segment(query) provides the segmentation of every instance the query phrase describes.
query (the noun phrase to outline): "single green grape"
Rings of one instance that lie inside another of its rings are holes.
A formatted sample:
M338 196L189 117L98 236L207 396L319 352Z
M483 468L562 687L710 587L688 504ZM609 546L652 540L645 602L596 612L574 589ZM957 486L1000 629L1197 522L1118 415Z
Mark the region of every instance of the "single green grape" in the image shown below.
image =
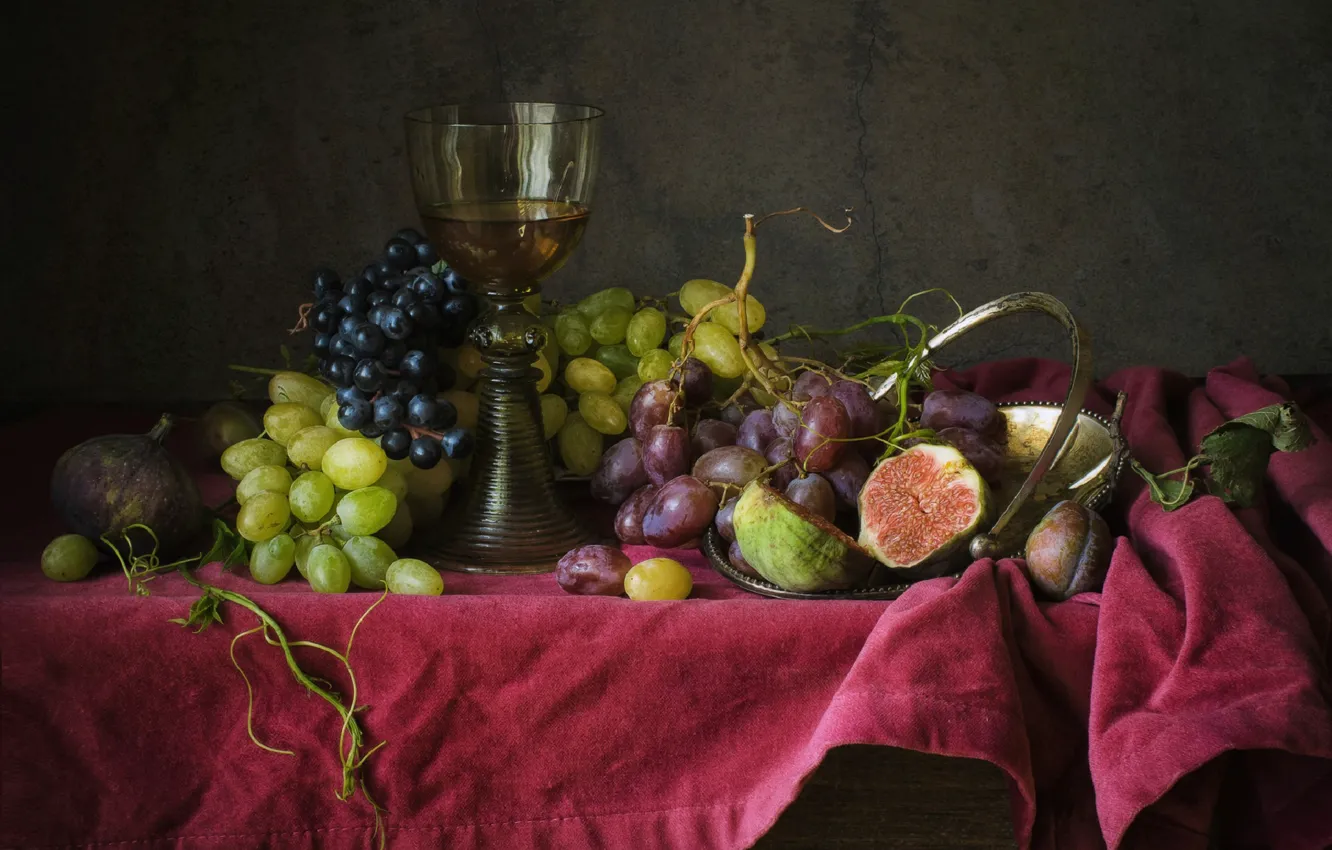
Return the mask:
M314 592L338 594L346 592L350 586L351 576L350 564L341 550L332 544L322 543L313 547L306 560L306 577Z
M558 434L557 443L561 459L568 470L575 475L591 475L597 469L603 450L604 439L602 435L585 422L581 414L577 412L571 412Z
M374 536L354 536L343 545L342 552L349 564L351 573L351 582L361 588L378 590L383 588L385 574L390 564L397 559L397 555L388 544Z
M540 316L542 305L540 293L535 293L523 299L523 308L533 316Z
M295 562L297 546L292 537L284 532L254 546L249 563L250 573L253 579L261 584L270 585L280 582L288 575Z
M597 431L608 436L615 436L621 434L627 426L626 414L615 400L608 394L596 392L582 393L579 398L579 411L585 422Z
M683 331L671 336L668 341L667 348L673 359L678 359L682 350L684 335Z
M269 401L273 404L293 402L304 404L312 409L318 409L324 397L333 393L333 389L327 384L312 376L300 372L288 370L279 372L271 377L268 386Z
M647 307L634 314L626 331L626 344L631 353L641 358L650 351L659 348L666 337L667 321L662 311L652 307Z
M314 547L322 543L327 543L331 538L321 534L317 535L306 533L295 537L295 566L302 578L308 578L307 565L309 553Z
M265 465L256 467L246 474L237 486L235 496L238 504L243 506L254 494L266 491L284 493L288 491L292 484L292 477L286 468L282 466Z
M266 541L280 533L287 527L291 517L287 494L265 491L254 495L240 508L235 521L237 532L245 539L252 542Z
M628 326L632 318L632 310L619 307L610 307L599 314L589 322L589 331L593 339L602 345L614 345L624 342Z
M288 459L295 467L320 471L323 457L327 450L346 436L324 425L316 425L299 430L287 444Z
M617 384L616 389L611 397L627 416L629 412L634 397L645 381L636 375L621 379Z
M405 475L408 495L438 495L447 491L451 486L454 480L454 474L452 468L449 464L441 462L429 469L422 469L414 467Z
M407 544L414 530L412 513L406 500L401 500L398 505L393 517L390 522L376 533L377 537L392 548L398 548Z
M394 560L388 567L386 577L387 587L391 593L406 595L442 595L444 588L444 583L439 571L423 561L411 558Z
M321 424L323 420L319 416L317 410L297 402L285 402L271 405L264 414L263 419L264 428L270 439L285 446L295 434L304 428Z
M283 446L271 440L263 438L255 438L238 442L229 447L222 453L220 461L222 468L235 480L240 481L251 471L257 467L267 465L283 467L287 464L287 455Z
M65 534L55 538L45 548L41 557L41 569L44 575L52 580L64 582L81 580L89 574L98 560L98 553L95 545L85 537L75 534Z
M676 356L664 349L652 349L641 358L638 365L637 375L644 383L668 378Z
M292 513L299 521L307 523L317 522L333 509L335 498L334 485L327 475L318 471L310 471L299 475L291 485L288 495L288 499Z
M594 356L596 360L609 368L617 380L636 374L639 361L624 344L614 344L600 347Z
M745 374L746 365L737 340L726 328L718 324L705 322L695 327L693 355L705 363L718 378L735 378Z
M595 359L579 357L571 361L566 368L564 378L565 384L576 393L592 392L601 392L609 394L614 391L617 380L615 374L606 366Z
M554 329L555 320L552 316L547 324L546 344L542 349L540 353L546 360L553 372L558 372L561 349L559 344L557 335Z
M551 440L562 426L567 416L569 410L568 405L562 397L551 394L545 394L540 396L541 415L543 427L544 439Z
M381 487L367 486L348 493L337 505L337 514L342 526L350 534L354 536L373 534L388 524L397 508L397 500L390 491Z
M583 355L592 344L592 339L587 322L581 314L575 311L564 311L556 318L555 334L559 348L566 356L575 357Z
M406 477L400 469L391 465L386 468L381 476L373 484L388 490L400 501L405 498L408 492L408 486Z
M740 330L738 306L735 302L715 309L708 316L708 320L720 324L734 335L738 335ZM766 310L758 300L752 295L746 295L746 320L750 333L754 333L761 329L766 321Z
M646 560L634 565L625 576L624 585L626 594L631 600L640 601L669 600L681 600L688 597L692 589L692 576L686 567L678 561L668 558L660 557Z
M440 495L423 495L409 494L406 501L406 505L410 513L412 525L416 527L422 527L432 524L442 516L444 511L444 497Z
M705 279L694 279L686 282L679 291L678 296L682 309L690 316L696 316L705 306L730 294L733 290L728 286L716 281Z
M331 407L337 404L336 393L330 392L321 400L319 410L319 425L322 425L326 418ZM288 449L290 455L290 443L288 443Z
M372 485L383 473L387 466L387 458L382 449L371 440L363 437L352 437L337 442L325 452L322 461L322 470L332 481L334 485L346 490L355 490Z
M581 300L574 308L583 316L586 321L590 322L597 316L612 308L617 308L632 312L636 302L633 293L625 287L612 287L595 292Z

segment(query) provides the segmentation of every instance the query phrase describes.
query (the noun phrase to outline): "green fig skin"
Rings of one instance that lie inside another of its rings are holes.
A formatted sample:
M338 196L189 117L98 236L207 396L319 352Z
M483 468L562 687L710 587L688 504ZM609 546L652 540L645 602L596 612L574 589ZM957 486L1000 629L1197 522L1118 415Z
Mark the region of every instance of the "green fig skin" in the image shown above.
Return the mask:
M97 542L104 535L117 544L126 528L137 523L150 527L160 543L159 556L170 557L199 534L204 516L201 497L191 476L160 443L172 425L165 415L148 435L109 435L92 438L66 451L56 463L51 480L52 505L69 530ZM136 535L136 551L140 541Z
M1041 595L1054 600L1064 600L1080 593L1100 590L1112 555L1113 541L1104 519L1096 512L1074 501L1063 501L1055 505L1030 533L1026 545L1027 570L1032 583Z
M829 523L800 506L791 502L766 485L756 481L746 486L734 510L733 522L738 548L743 551L745 560L762 578L786 590L801 592L840 590L864 586L874 566L874 560L850 538Z

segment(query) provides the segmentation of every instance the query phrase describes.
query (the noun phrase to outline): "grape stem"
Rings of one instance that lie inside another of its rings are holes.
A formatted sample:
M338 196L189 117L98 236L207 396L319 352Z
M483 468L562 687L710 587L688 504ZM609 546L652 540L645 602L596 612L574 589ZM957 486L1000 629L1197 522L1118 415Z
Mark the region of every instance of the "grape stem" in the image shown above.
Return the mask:
M309 326L309 315L314 306L314 302L308 302L298 306L298 318L296 324L288 330L289 335L294 335L306 330Z
M260 375L267 375L271 376L281 374L284 370L248 366L237 364L228 364L228 368L232 370L242 372Z

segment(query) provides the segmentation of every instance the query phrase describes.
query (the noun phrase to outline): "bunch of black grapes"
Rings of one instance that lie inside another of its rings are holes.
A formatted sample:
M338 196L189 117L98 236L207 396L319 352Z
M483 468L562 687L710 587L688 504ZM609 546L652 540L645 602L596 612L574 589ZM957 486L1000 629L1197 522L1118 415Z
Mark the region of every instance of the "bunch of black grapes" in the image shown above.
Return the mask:
M308 317L316 333L314 344L321 373L336 386L339 424L368 438L377 438L389 459L408 458L421 469L433 468L443 456L458 460L470 454L475 443L471 431L457 426L457 411L450 402L437 398L437 393L451 389L457 379L453 369L439 358L439 350L457 348L465 342L468 326L478 313L478 301L464 280L440 261L436 251L419 232L406 227L388 240L383 253L355 276L344 281L332 270L322 268L313 274L314 305Z

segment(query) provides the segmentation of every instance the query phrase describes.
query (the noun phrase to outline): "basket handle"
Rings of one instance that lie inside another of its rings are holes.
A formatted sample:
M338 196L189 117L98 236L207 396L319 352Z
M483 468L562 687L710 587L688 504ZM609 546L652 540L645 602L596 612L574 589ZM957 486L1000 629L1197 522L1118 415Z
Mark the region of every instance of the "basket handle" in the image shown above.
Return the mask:
M970 554L976 559L1000 557L997 538L1035 490L1062 450L1076 422L1092 382L1092 349L1090 335L1077 321L1064 304L1049 294L1038 292L1020 292L1004 296L974 309L937 333L911 361L907 374L935 352L974 328L999 317L1028 312L1044 313L1056 319L1067 332L1072 348L1072 371L1068 391L1061 411L1047 441L1028 476L987 533L977 534L970 543ZM871 395L876 399L883 398L895 385L898 377L894 374L889 376Z

